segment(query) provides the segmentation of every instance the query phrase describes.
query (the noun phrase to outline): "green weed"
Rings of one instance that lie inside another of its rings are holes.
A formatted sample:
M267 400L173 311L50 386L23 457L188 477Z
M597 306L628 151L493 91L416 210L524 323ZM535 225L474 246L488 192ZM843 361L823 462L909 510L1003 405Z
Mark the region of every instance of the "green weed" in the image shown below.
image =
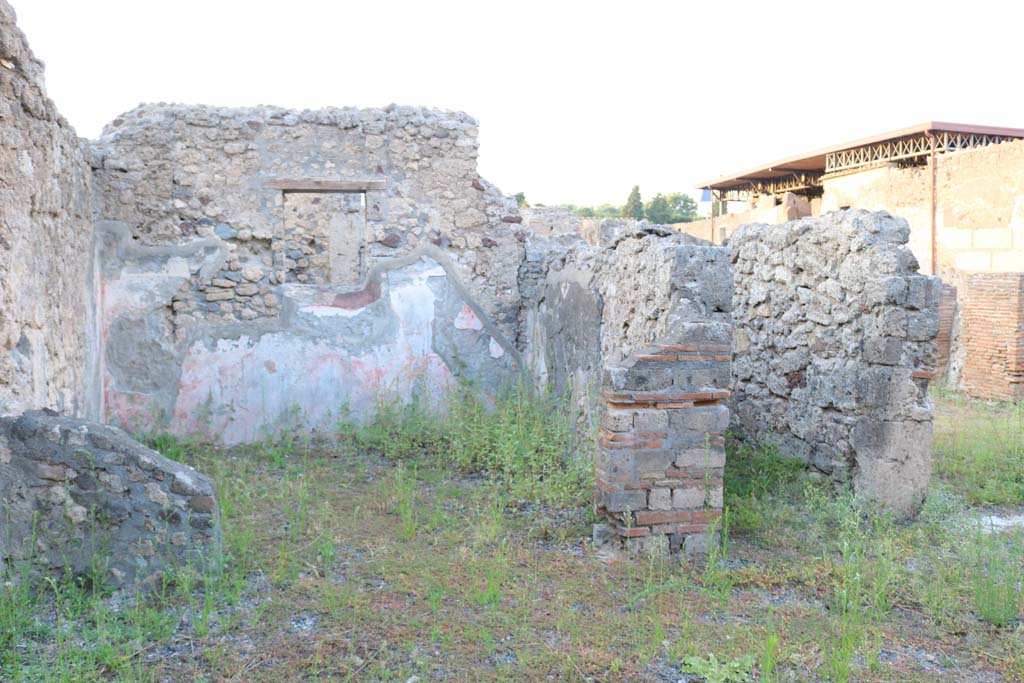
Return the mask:
M953 490L963 495L972 504L1024 504L1024 402L1003 404L978 402L954 395L942 398L936 409L950 414L950 419L936 420L934 443L934 470L937 477Z
M1019 534L1014 538L1005 538L991 529L987 530L979 526L975 539L973 573L973 590L974 604L980 619L996 626L1004 626L1016 620L1021 609L1024 578L1024 538Z
M706 683L743 683L751 680L751 674L754 663L754 657L749 655L739 659L723 662L719 662L713 653L709 653L706 657L690 656L685 658L681 667L682 672L696 674L703 678Z

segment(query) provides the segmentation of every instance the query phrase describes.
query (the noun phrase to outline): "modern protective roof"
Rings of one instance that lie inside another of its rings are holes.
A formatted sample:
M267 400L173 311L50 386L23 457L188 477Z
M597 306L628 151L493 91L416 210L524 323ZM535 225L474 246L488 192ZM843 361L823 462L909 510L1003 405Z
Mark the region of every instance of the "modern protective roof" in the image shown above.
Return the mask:
M850 150L923 137L929 134L950 133L962 136L975 136L981 141L990 137L994 143L1006 138L1024 139L1024 129L974 125L932 121L913 126L836 145L799 155L793 156L737 173L723 176L699 185L700 188L725 191L747 189L753 184L773 181L804 173L821 174L826 173L826 161L829 156Z

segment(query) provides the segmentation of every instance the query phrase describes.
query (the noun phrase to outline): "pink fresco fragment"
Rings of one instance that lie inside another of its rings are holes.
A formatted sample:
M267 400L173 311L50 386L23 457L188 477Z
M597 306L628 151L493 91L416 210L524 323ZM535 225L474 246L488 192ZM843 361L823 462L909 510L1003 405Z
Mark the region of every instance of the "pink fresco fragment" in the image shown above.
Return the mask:
M312 430L335 430L340 417L362 419L372 414L382 393L407 398L417 389L425 389L434 407L443 408L445 392L454 384L454 377L444 361L432 348L433 295L423 280L391 289L390 302L399 324L398 334L384 343L353 352L329 337L302 336L289 332L268 332L258 336L193 343L182 357L176 395L167 428L177 435L200 435L230 445L265 438L284 425L301 423ZM151 428L159 423L159 403L170 393L159 396L114 391L112 378L104 366L101 372L107 420L133 428ZM127 279L101 283L104 342L114 319L149 307ZM320 316L340 316L382 296L378 287L368 287L357 297L340 298L333 292L318 293L314 304L302 306L304 313ZM458 330L481 330L484 326L471 307L464 304L453 322Z
M464 304L454 320L454 328L461 330L475 330L479 331L483 328L483 324L469 305Z

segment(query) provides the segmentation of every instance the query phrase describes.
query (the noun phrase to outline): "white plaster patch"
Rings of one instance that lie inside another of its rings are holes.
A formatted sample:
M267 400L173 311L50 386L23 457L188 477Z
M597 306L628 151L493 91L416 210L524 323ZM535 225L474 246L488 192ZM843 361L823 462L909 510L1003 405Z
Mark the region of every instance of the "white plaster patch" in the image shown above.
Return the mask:
M299 311L310 313L318 318L339 317L351 318L363 312L364 308L347 309L331 306L314 305L301 307Z
M191 269L188 260L182 257L175 256L168 259L165 271L167 275L185 278L189 278L191 274Z
M443 268L433 260L423 259L416 264L389 273L389 297L391 306L398 318L400 326L400 343L404 342L409 353L416 356L432 355L432 332L436 297L427 282L428 278L445 275Z
M492 337L489 342L489 348L490 356L495 359L501 358L505 353L504 348Z
M995 514L982 517L980 521L983 532L987 533L996 532L1000 532L1015 528L1024 528L1024 513L1018 513L1018 514L1000 515Z

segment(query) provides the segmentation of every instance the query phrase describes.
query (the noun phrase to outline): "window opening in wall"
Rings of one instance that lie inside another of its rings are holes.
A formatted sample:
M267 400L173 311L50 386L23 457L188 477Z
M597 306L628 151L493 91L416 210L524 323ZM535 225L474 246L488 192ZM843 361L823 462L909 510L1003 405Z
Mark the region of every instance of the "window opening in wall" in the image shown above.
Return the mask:
M365 192L295 192L285 192L284 199L285 218L281 244L278 249L286 275L286 281L313 284L358 285L366 271L365 254Z

